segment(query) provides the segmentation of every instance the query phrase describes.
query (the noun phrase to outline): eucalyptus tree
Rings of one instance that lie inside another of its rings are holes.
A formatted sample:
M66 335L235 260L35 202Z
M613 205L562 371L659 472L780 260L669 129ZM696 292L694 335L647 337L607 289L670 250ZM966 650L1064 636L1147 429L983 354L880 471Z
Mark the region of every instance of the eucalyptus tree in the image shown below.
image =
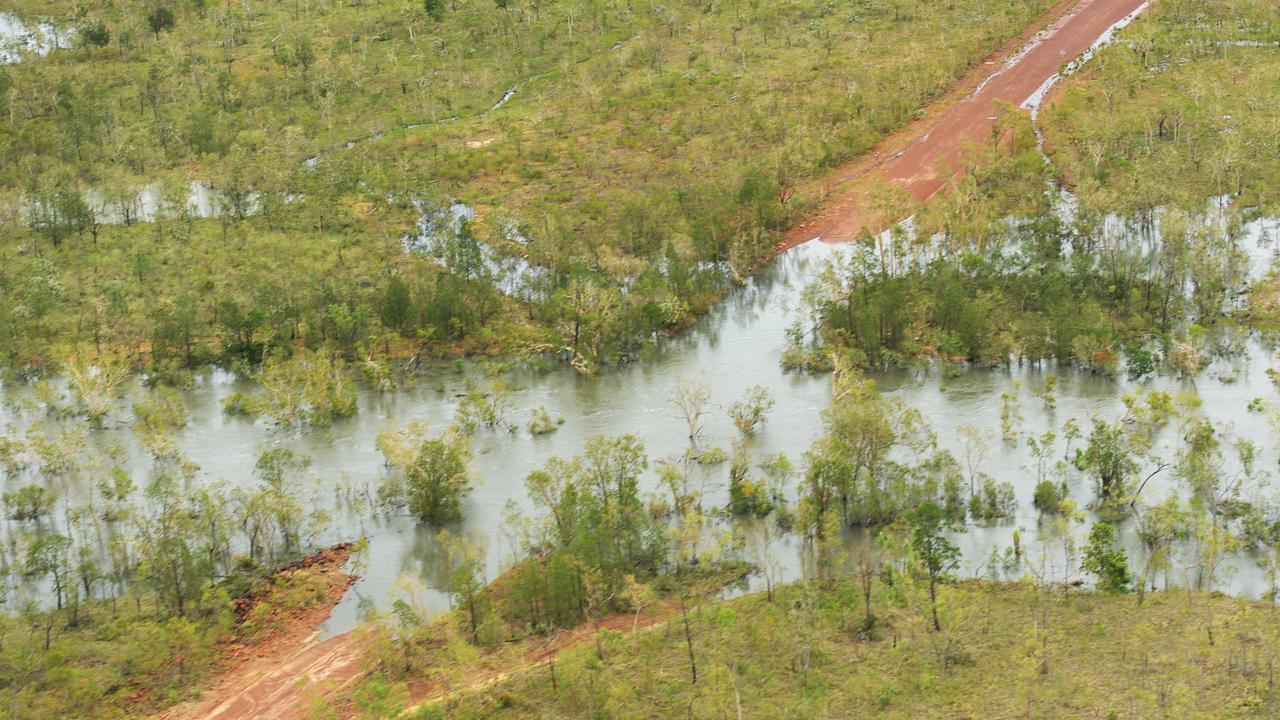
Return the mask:
M910 545L913 556L927 576L932 622L935 631L942 631L938 613L937 587L944 575L958 566L961 551L946 537L947 521L940 507L932 501L926 501L915 507L908 516L910 527Z

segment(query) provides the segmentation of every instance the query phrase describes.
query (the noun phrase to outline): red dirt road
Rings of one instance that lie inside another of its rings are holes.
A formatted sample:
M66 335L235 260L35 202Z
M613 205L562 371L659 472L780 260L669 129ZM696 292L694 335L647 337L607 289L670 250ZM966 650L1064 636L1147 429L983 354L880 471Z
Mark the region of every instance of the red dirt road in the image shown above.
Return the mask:
M326 581L323 600L295 610L277 607L273 627L254 640L233 639L223 647L225 670L215 683L200 698L170 708L159 715L162 720L300 720L307 715L314 701L339 693L363 676L363 647L355 634L347 633L316 643L314 629L324 621L355 579L343 569L351 550L346 543L313 554L290 566L306 568ZM245 612L263 597L272 595L269 589L261 596L248 598Z
M1020 49L999 61L987 63L986 70L970 80L975 90L952 104L933 123L911 126L882 143L882 148L902 148L874 162L855 161L838 170L828 181L833 190L831 199L812 217L791 229L785 237L784 248L816 238L832 242L852 240L866 232L877 232L901 217L886 221L877 216L868 197L873 187L884 184L905 190L915 201L924 201L942 189L949 178L960 174L959 162L967 146L989 141L1000 100L1021 107L1067 64L1084 54L1112 27L1144 9L1148 0L1081 0L1068 12L1058 17Z
M266 656L249 661L227 676L201 700L176 707L162 716L163 720L300 720L308 715L313 702L333 697L363 677L362 649L349 632L318 643L304 644L302 648L282 648Z

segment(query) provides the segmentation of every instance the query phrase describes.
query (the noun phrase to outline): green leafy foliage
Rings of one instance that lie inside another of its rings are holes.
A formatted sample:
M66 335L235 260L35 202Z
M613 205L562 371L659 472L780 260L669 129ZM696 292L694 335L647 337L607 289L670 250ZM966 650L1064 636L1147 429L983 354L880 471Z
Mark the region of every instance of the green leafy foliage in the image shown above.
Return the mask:
M1087 543L1084 548L1084 554L1081 567L1096 577L1099 589L1105 592L1118 593L1127 592L1130 579L1127 558L1123 550L1115 546L1116 537L1114 527L1106 522L1097 522L1092 526Z

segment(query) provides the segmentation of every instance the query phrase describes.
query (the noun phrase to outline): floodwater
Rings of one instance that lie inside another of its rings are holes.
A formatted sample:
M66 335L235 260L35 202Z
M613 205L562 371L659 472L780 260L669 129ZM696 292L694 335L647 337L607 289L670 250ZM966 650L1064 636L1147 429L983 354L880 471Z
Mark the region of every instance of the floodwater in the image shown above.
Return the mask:
M44 22L28 23L9 13L0 12L0 64L19 62L24 55L31 54L44 55L56 48L65 48L70 46L72 32Z
M487 548L491 576L508 564L514 551L501 529L508 505L529 511L523 479L553 456L576 456L589 436L631 433L643 439L651 461L680 455L688 445L686 427L671 400L678 379L703 378L710 385L713 407L698 445L728 449L735 432L725 409L756 383L769 388L778 400L752 447L753 463L782 452L799 468L803 453L822 432L821 413L830 401L829 376L783 372L780 365L786 329L803 311L798 296L828 259L848 247L811 242L787 252L745 286L735 289L692 329L664 341L640 362L586 378L558 365L546 371L519 370L506 417L519 430L479 430L473 440L475 488L464 504L464 520L451 528ZM962 428L975 428L987 449L980 470L1015 487L1019 509L1013 519L956 533L965 574L1008 576L1012 571L987 564L994 551L1004 552L1018 528L1026 557L1043 559L1052 577L1080 577L1077 561L1066 558L1059 543L1040 543L1032 501L1036 464L1023 439L1011 444L1001 439L1002 393L1014 393L1020 416L1015 429L1024 436L1056 432L1072 417L1087 431L1092 418L1117 419L1123 414L1122 393L1142 388L1197 392L1204 401L1202 413L1224 427L1230 439L1248 439L1259 447L1257 479L1246 484L1246 495L1270 497L1263 486L1280 459L1266 414L1246 411L1254 397L1273 402L1276 390L1267 374L1274 351L1242 337L1192 381L1163 376L1139 384L1065 367L964 368L948 364L872 374L881 391L920 411L944 446L964 464L967 444ZM311 458L304 482L307 503L332 510L334 520L318 543L368 537L369 549L355 568L363 578L336 608L324 631L331 634L351 629L371 609L386 609L392 600L409 594L432 608L446 608L445 569L433 536L439 531L402 514L372 517L365 508L352 512L346 497L375 492L387 471L375 439L384 429L424 418L437 433L451 423L467 378L481 378L476 363L435 366L414 387L392 392L361 389L359 414L327 428L281 428L224 414L220 401L232 392L254 389L225 370L204 373L184 396L191 418L177 437L178 446L200 467L195 482L253 483L253 463L266 448L285 447ZM90 446L123 445L126 466L143 486L153 465L128 428L128 415L122 410L102 430L88 431ZM1270 586L1252 557L1240 554L1217 579L1221 590L1257 598ZM1278 225L1268 220L1248 223L1238 240L1255 267L1270 267ZM777 580L795 579L807 573L806 547L794 538L784 538L771 547ZM727 464L703 467L707 507L723 506L727 497ZM552 435L533 436L523 427L539 406L565 421ZM1142 492L1146 502L1183 491L1171 470L1164 470ZM0 422L17 434L35 418L10 403L0 410ZM1071 470L1070 495L1084 508L1094 495L1091 480ZM1179 437L1174 423L1157 437L1158 455L1172 460ZM1051 371L1059 376L1056 407L1048 408L1036 394ZM72 479L59 489L65 503L85 503L88 490ZM44 582L14 589L10 601L42 597ZM1134 563L1141 557L1131 528L1121 530ZM6 480L6 491L34 481L26 475ZM1073 526L1077 546L1083 546L1088 522ZM32 393L29 387L8 387L9 400ZM647 490L657 490L656 475L649 471L642 482ZM45 524L66 525L65 509ZM1177 563L1169 581L1179 585L1182 571ZM1055 457L1066 454L1060 439Z

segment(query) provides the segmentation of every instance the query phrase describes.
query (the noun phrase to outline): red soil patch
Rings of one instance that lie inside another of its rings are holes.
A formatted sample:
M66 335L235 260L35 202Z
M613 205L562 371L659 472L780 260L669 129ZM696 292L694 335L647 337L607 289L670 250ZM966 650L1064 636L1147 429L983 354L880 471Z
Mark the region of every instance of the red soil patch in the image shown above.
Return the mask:
M326 581L324 600L295 610L274 612L268 629L250 641L241 638L225 643L223 656L228 668L201 699L176 706L161 714L162 720L291 720L304 717L314 698L336 693L363 675L358 662L363 654L349 633L315 643L316 628L322 623L356 578L345 572L344 565L352 550L351 545L344 543L308 556L277 571L275 576L306 570ZM270 602L271 591L259 587L236 601L236 621L244 621L261 602Z
M830 198L815 215L791 229L777 249L781 251L816 237L829 242L849 241L867 233L877 233L902 218L882 218L872 197L876 188L888 187L904 191L909 198L921 203L945 187L949 179L963 173L960 162L967 147L989 143L1001 101L1021 106L1067 63L1082 55L1110 28L1141 8L1146 0L1079 0L1066 14L1061 3L1045 18L1046 25L1038 24L992 59L972 71L952 94L928 108L923 119L884 140L875 151L838 169L823 182L824 196Z

